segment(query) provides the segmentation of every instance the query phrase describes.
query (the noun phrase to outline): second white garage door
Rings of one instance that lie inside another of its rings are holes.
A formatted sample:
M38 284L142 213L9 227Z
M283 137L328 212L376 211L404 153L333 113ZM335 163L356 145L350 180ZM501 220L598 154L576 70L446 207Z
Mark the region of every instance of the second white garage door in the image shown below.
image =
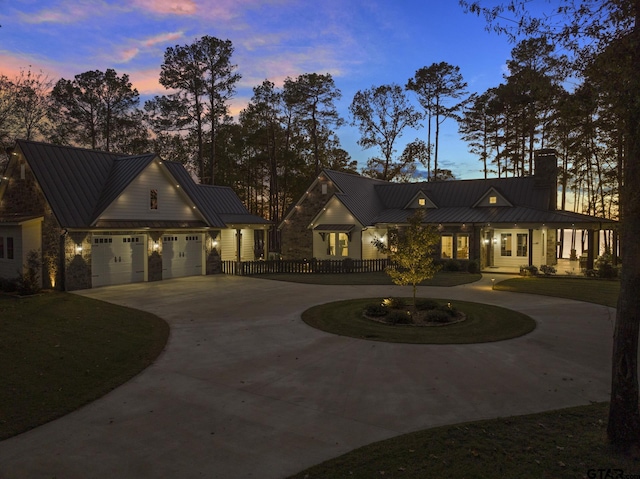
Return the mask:
M198 275L202 274L203 252L202 234L171 234L163 236L163 250L162 254L163 268L163 279L173 278L187 276Z

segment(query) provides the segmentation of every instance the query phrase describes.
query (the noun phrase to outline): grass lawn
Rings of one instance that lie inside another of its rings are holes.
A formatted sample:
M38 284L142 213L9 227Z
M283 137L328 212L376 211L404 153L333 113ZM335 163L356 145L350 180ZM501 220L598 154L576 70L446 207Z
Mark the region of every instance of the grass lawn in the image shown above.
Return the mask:
M2 383L0 390L0 440L30 429L66 414L93 400L97 399L134 376L152 363L162 351L168 338L169 327L163 320L151 314L66 293L51 292L20 299L0 295L0 376Z
M618 297L620 289L620 282L613 280L603 280L584 278L550 277L525 277L505 280L495 284L494 289L504 291L527 293L559 297L600 304L612 307L616 307Z
M387 273L381 272L373 273L355 273L333 274L300 274L292 273L264 274L252 276L254 278L258 278L285 281L311 284L334 285L394 285ZM443 271L437 273L432 279L424 281L419 285L426 286L443 286L447 287L470 283L481 280L481 274L472 274L464 272L447 272Z
M606 433L607 405L601 403L586 406L538 414L439 427L401 436L366 446L296 474L293 478L355 478L368 479L376 477L395 478L515 478L521 479L633 477L640 473L640 460L636 457L615 452L605 442ZM597 469L605 469L601 476Z
M395 326L372 321L362 316L363 309L369 304L381 304L382 298L369 298L334 302L316 306L309 309L302 314L303 321L313 327L330 333L357 338L390 342L428 344L465 344L497 341L521 336L535 329L535 321L521 313L491 305L459 301L451 301L455 308L465 313L468 317L465 321L445 326L433 327ZM437 300L445 305L450 300Z

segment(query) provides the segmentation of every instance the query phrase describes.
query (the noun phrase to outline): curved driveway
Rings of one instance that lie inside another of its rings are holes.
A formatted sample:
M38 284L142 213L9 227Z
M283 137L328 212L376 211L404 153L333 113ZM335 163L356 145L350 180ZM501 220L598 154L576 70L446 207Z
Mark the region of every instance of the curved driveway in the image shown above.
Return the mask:
M280 478L363 445L411 431L457 422L530 413L608 399L614 310L602 306L554 298L492 291L487 276L481 282L452 288L420 288L420 295L491 303L524 312L539 322L535 331L523 337L502 342L468 345L412 345L390 344L340 337L310 328L300 320L300 313L312 305L345 298L411 294L397 286L318 286L219 275L101 288L80 292L86 296L153 312L170 322L172 332L166 350L150 368L101 399L65 417L0 443L0 478L53 478Z

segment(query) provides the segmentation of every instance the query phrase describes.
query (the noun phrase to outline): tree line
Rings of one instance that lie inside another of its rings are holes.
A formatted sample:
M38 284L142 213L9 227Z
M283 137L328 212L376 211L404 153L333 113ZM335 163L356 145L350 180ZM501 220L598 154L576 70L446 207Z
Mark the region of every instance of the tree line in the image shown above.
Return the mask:
M183 162L201 183L232 186L251 211L278 223L323 167L357 173L357 164L341 146L336 131L344 122L335 105L342 95L330 74L307 73L285 80L280 89L268 80L253 88L253 96L234 121L228 109L242 75L232 60L234 49L231 41L205 35L190 44L166 48L158 80L168 91L143 102L127 76L112 69L89 71L55 81L41 73L23 70L14 80L0 75L0 141L7 146L16 138L35 139L56 143L132 154L154 151L165 159ZM611 217L617 215L617 196L621 174L623 138L616 109L611 109L610 90L601 86L609 80L595 68L570 92L573 78L569 62L543 37L525 39L513 48L503 83L480 94L469 93L459 67L442 62L419 68L404 86L397 84L378 85L356 92L349 107L350 123L360 131L359 145L374 152L360 173L389 181L411 181L421 169L429 182L454 178L452 171L441 168L440 127L445 120L457 121L462 138L480 161L484 178L528 175L533 173L533 152L539 148L556 148L561 162L561 207L565 209L569 192L575 198L574 211ZM398 151L399 140L408 129L425 132Z

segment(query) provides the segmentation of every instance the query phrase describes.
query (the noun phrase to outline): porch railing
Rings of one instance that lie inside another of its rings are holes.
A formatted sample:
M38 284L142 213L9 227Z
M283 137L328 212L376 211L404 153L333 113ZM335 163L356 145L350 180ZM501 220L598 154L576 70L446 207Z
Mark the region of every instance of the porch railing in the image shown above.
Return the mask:
M392 263L387 259L357 260L346 258L342 260L282 260L248 261L239 262L233 261L222 261L222 272L226 274L246 276L265 274L290 273L325 274L348 273L379 272L383 270Z

